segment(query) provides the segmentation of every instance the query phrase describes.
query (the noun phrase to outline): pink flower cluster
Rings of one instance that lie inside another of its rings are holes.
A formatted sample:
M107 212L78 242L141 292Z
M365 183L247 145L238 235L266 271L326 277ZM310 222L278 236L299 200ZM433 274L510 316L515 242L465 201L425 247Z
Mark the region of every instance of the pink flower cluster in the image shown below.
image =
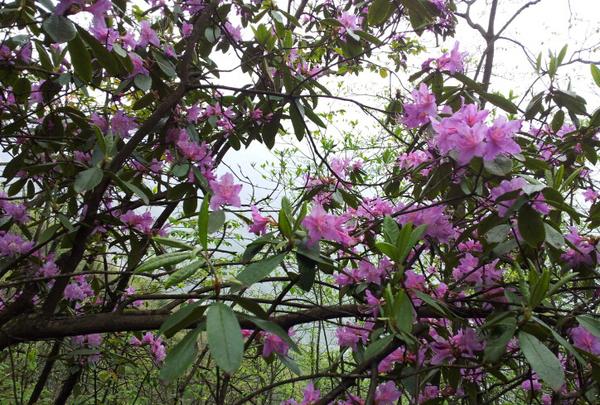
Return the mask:
M359 342L366 346L369 336L369 335L374 325L372 322L365 322L364 326L356 325L348 325L340 327L336 330L336 336L338 341L338 345L342 347L350 347L353 351L357 351Z
M4 192L0 192L0 210L2 210L4 215L11 218L14 221L21 224L25 224L29 221L29 217L27 213L27 209L24 204L15 203L8 200L8 196Z
M458 111L450 116L433 122L433 128L436 134L432 142L441 154L445 155L450 154L461 165L466 164L475 157L482 157L487 161L492 160L503 154L515 154L521 151L520 146L514 141L513 136L521 128L521 120L509 121L504 117L497 118L489 128L484 121L489 112L485 110L479 110L476 104L466 104Z
M437 205L433 206L422 206L406 207L406 210L411 212L397 216L397 221L402 224L412 223L416 227L422 225L427 225L424 235L435 239L441 243L446 243L451 239L455 237L457 233L449 219L445 214L443 205ZM401 206L399 208L401 212L404 207Z
M24 240L21 236L11 233L3 231L0 231L0 256L15 256L26 253L34 247L34 242Z
M527 181L520 177L509 180L504 180L496 187L490 190L490 198L497 201L496 209L500 216L505 216L510 208L515 202L517 198L502 198L502 201L498 201L503 196L508 193L518 191L517 195L521 195L524 187L528 185ZM550 207L544 202L544 198L542 194L538 193L532 202L532 207L541 214L546 216L550 211Z
M303 392L303 400L299 403L293 399L289 399L282 402L281 405L310 405L318 401L321 397L320 390L316 389L312 382L308 383Z
M599 263L600 255L594 245L590 241L579 234L576 227L569 227L569 233L564 237L573 244L575 248L569 248L566 252L561 255L561 259L565 261L570 267L576 267L582 265L587 266L591 266L594 262Z
M141 340L134 336L129 341L130 345L137 347L145 346L145 345L149 346L153 357L156 363L161 363L165 359L166 355L166 349L162 340L159 336L156 336L150 332L146 332L143 336Z
M86 298L94 295L94 292L90 285L86 280L85 276L81 275L79 276L75 276L72 282L67 285L63 293L65 299L69 301L82 301Z
M129 227L147 235L153 235L153 226L154 220L150 212L147 211L140 215L129 209L125 214L120 215L119 220Z
M462 330L446 339L436 334L433 336L434 342L430 345L433 355L430 361L432 365L439 365L448 363L452 363L457 359L461 357L474 357L476 352L483 350L484 346L484 342L477 335L474 329L468 328Z
M321 205L315 203L310 214L305 217L302 222L302 226L308 231L308 239L307 244L309 247L314 246L322 239L337 242L344 246L348 246L354 243L354 239L348 234L348 229L344 226L348 219L343 216L339 217L335 215L327 213Z

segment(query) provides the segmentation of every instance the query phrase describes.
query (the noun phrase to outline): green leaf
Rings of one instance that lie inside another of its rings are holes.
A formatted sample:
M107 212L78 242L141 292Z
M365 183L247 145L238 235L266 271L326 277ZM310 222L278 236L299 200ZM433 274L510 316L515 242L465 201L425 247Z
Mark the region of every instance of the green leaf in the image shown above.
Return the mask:
M186 251L184 252L172 252L150 258L134 270L135 274L151 272L156 269L177 264L187 259L191 258L193 252Z
M44 30L47 32L54 42L59 43L64 43L69 41L73 39L76 35L76 29L72 22L64 16L55 15L53 14L45 20L42 25Z
M296 252L296 257L298 265L298 269L300 274L296 284L305 291L310 291L314 283L316 275L316 270L317 262L311 259L300 253Z
M75 192L79 193L83 193L96 187L102 181L103 175L103 171L97 167L93 167L78 173L75 180L74 184L74 188Z
M301 352L300 349L294 341L290 337L286 331L279 325L273 322L255 317L244 315L244 317L253 323L261 329L265 331L269 332L281 338L285 342L295 351L299 353Z
M394 219L389 216L385 216L383 220L382 228L384 236L387 242L391 244L395 245L398 240L400 234L400 230L398 225Z
M177 270L169 276L169 278L165 281L164 288L166 289L172 286L180 283L191 277L202 267L204 263L204 259L199 259L187 265L182 268Z
M226 219L225 214L223 210L217 210L219 211L214 211L209 214L207 230L209 234L213 233L219 230L224 224Z
M164 321L159 330L158 334L163 334L168 338L172 337L176 333L181 330L200 320L206 308L200 306L201 301L197 301L183 306L177 311L172 314Z
M287 253L283 253L278 255L267 258L249 265L235 277L246 286L249 286L269 275L272 271L276 269L283 260Z
M396 328L403 332L410 333L412 330L414 322L414 318L413 307L411 303L410 299L404 290L400 290L394 298L393 313L392 315Z
M300 109L300 105L294 101L290 102L289 112L290 116L296 137L298 141L302 141L305 133L305 125L303 117Z
M388 0L375 0L369 7L368 11L367 18L369 25L380 25L385 22L388 17L392 8L392 2Z
M194 362L197 354L197 338L200 332L200 329L195 329L189 332L186 336L171 349L168 354L160 371L159 375L160 379L169 382L181 376Z
M504 241L507 237L510 231L510 226L506 224L502 224L494 227L488 231L485 235L486 241L489 243L500 243Z
M376 356L384 350L392 341L394 337L393 335L388 335L384 337L376 340L369 344L365 349L363 357L363 361L367 362L366 361Z
M517 114L518 110L517 106L509 100L500 95L491 93L483 93L484 92L480 93L480 96L492 104L512 114Z
M540 214L528 204L524 204L519 210L518 215L518 228L521 235L526 242L534 248L545 240L545 226Z
M240 367L243 357L244 342L239 323L233 311L226 305L217 301L209 307L207 314L207 339L208 347L213 358L219 367L229 374L233 373Z
M209 195L205 195L202 203L198 217L198 236L201 243L205 250L208 248L208 233L209 213L208 208L209 210L209 203L210 197Z
M180 249L189 250L193 250L194 247L190 245L183 241L175 239L167 238L158 236L154 236L152 239L161 244L167 246L174 247Z
M151 88L152 84L152 80L150 76L141 74L137 74L134 78L134 83L138 89L142 90L144 92L148 92Z
M376 242L375 246L376 246L379 251L387 256L393 260L397 260L396 259L399 255L399 250L396 246L386 242Z
M593 79L596 84L596 85L600 87L600 69L596 66L592 64L593 65L590 65L591 72Z
M92 78L92 70L91 57L86 46L79 35L75 35L73 39L69 41L67 46L75 73L83 82L89 83Z
M111 76L117 76L124 70L119 63L115 56L102 44L92 35L84 29L78 26L77 29L80 37L88 44L97 60L106 70Z
M522 352L534 371L538 374L543 381L550 386L553 390L558 391L563 385L565 381L564 372L560 363L556 356L540 341L534 336L528 333L522 331L518 333L520 346Z
M537 307L544 299L549 287L550 273L548 269L544 269L541 275L537 281L533 286L530 285L531 290L530 292L529 307L533 308Z
M565 116L564 111L560 110L558 110L556 114L554 116L551 122L551 129L555 132L559 130L562 126L564 122L564 118Z
M506 351L506 346L515 333L517 322L514 317L509 317L504 319L500 322L492 326L486 340L486 344L483 358L485 363L495 363Z
M576 317L578 323L595 336L600 338L600 320L597 319L589 315L581 315Z
M558 106L567 108L572 114L582 115L587 113L586 110L586 100L572 92L563 90L555 90L555 94L553 96L554 100Z
M555 229L550 225L544 222L545 234L545 241L551 246L557 249L561 249L565 244L565 240L562 234Z
M504 176L511 172L513 166L512 161L509 157L502 155L498 155L495 159L490 161L488 160L484 160L484 168L490 173L494 175L500 176Z

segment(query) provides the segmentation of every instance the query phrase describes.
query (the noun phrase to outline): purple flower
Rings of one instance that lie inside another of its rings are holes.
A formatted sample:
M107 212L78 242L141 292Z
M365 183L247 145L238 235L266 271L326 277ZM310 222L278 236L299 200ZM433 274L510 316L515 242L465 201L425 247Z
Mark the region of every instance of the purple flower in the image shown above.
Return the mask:
M484 157L485 160L492 160L497 156L501 154L515 154L520 152L521 150L520 146L513 140L513 135L521 128L521 120L509 121L504 117L499 117L494 122L493 126L487 130Z
M269 218L261 216L260 212L256 206L252 205L251 207L252 213L252 217L253 223L249 227L249 231L257 235L261 235L266 233L266 227L269 222Z
M570 335L572 339L574 346L582 350L593 354L597 356L600 355L600 339L589 332L588 330L581 326L570 329Z
M308 230L308 237L307 246L314 246L322 239L334 241L346 246L351 244L353 240L349 235L343 224L347 221L344 217L339 217L327 213L320 204L314 204L313 208L310 214L303 219L302 226Z
M131 61L133 66L133 70L130 76L131 77L135 76L139 74L144 75L149 75L149 72L144 65L144 61L140 56L133 52L129 52L128 55Z
M130 117L122 111L120 110L113 115L110 124L112 132L122 138L128 138L130 135L130 131L135 130L138 126L136 122L134 117Z
M15 256L26 253L34 246L34 242L24 240L21 236L3 231L0 231L0 256Z
M459 72L460 73L464 71L464 64L463 60L466 54L459 51L459 42L457 41L454 46L450 53L446 53L437 59L436 62L438 70L442 71L446 71L452 74Z
M375 392L375 404L380 405L394 405L401 395L401 393L393 381L389 381L378 385Z
M225 30L228 35L233 41L238 42L242 40L241 29L241 27L237 26L233 26L230 22L226 22L224 25Z
M137 42L138 46L143 48L150 44L156 47L160 47L160 41L155 31L151 28L150 24L147 20L143 20L141 23L140 35Z
M211 180L209 183L211 189L213 193L210 203L210 208L214 210L218 209L223 205L230 205L236 207L240 207L241 205L239 194L242 188L242 184L233 184L234 179L232 173L226 173L219 178L219 180Z
M427 86L423 83L421 83L419 89L412 92L414 103L408 103L404 104L405 115L403 119L404 124L409 128L416 128L421 126L430 122L430 117L434 117L437 112L437 108L435 96L429 90Z

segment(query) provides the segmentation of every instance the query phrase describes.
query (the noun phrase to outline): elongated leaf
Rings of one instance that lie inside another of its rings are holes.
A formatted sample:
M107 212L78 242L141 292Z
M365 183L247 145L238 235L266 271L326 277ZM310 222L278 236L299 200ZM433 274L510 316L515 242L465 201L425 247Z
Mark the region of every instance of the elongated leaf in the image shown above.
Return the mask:
M509 100L500 95L491 93L481 93L482 98L483 98L492 104L512 114L517 114L518 110L517 106Z
M369 7L367 17L368 23L371 25L379 25L383 23L388 17L392 8L392 2L389 0L375 0Z
M408 296L404 290L400 290L394 299L393 318L395 322L395 326L401 331L408 333L412 331L414 319L413 307Z
M207 340L209 349L212 356L219 367L228 374L232 374L240 367L243 357L243 349L244 343L239 323L233 311L225 304L218 302L210 306L207 313Z
M63 43L67 42L71 40L75 37L76 33L76 29L72 22L66 17L53 14L44 21L42 25L44 29L49 35L55 43Z
M164 288L169 288L186 280L191 277L202 267L204 263L204 259L199 259L187 265L171 274L167 280L165 281Z
M285 342L296 352L300 353L300 350L296 343L292 340L286 331L277 324L270 321L258 318L257 317L245 316L245 318L249 320L261 329L265 331L269 332L281 338Z
M197 339L200 329L196 329L191 331L178 343L169 352L160 371L159 375L160 379L169 382L181 376L194 362L197 354Z
M84 43L79 35L75 35L73 39L69 41L67 46L75 73L83 82L89 83L92 78L92 70L91 57Z
M540 214L528 204L524 204L519 210L518 217L518 230L525 241L530 245L534 247L541 243L545 240L545 226Z
M205 195L200 210L198 217L198 236L201 243L205 250L208 248L208 233L209 213L208 208L209 210L209 196Z
M102 181L103 173L101 169L97 167L92 167L81 172L77 174L74 184L74 189L77 193L81 193L85 192L94 188Z
M519 339L520 347L522 352L534 371L538 374L543 381L556 391L560 390L565 381L564 371L557 357L540 341L534 336L528 333L521 331L519 334Z
M600 87L600 69L596 66L592 64L590 67L593 79L596 84L596 85Z
M576 317L577 320L581 326L582 326L596 337L600 337L600 320L597 319L589 315L582 315Z
M177 264L191 257L192 252L187 251L183 252L174 252L168 253L158 256L151 258L143 263L138 267L134 271L134 273L146 273L163 267Z
M278 255L267 258L249 265L236 276L237 279L245 285L249 286L266 277L283 261L287 253L283 253Z
M202 301L198 301L183 306L177 311L170 315L163 323L160 328L159 333L164 335L169 338L171 337L180 330L200 320L205 310L205 307L200 307Z

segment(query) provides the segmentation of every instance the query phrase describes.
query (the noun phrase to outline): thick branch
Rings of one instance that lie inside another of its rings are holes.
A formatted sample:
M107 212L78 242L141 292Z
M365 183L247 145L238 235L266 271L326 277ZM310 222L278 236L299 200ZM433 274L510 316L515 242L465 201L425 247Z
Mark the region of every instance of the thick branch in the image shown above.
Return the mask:
M0 350L16 343L96 333L122 332L131 331L156 330L160 328L163 322L170 316L170 312L150 311L140 311L138 312L112 313L103 313L73 317L58 317L46 318L35 315L29 315L16 319L5 327L0 338ZM288 329L296 325L339 318L355 317L359 318L371 316L367 306L353 304L347 304L323 307L319 307L296 313L277 316L269 319L283 328ZM477 309L471 309L449 308L455 313L464 318L482 318L488 315L488 312ZM427 307L422 307L417 310L420 318L438 318L442 315ZM241 327L247 329L256 329L255 325L249 321L241 319L240 323Z

